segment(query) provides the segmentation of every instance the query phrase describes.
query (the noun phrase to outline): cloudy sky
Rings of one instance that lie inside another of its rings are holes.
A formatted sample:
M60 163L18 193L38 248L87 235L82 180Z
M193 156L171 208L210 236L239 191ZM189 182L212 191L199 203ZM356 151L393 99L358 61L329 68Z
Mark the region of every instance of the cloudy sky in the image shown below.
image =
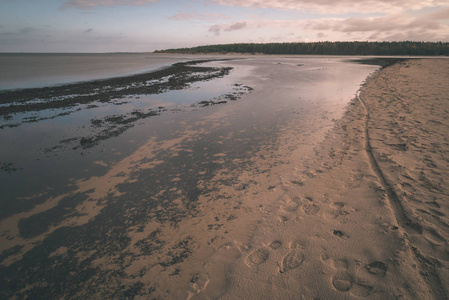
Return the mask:
M449 42L449 0L0 0L0 52L116 52L151 51L162 49L214 44L248 42L297 42L320 41L401 41L405 40L422 41L440 41Z

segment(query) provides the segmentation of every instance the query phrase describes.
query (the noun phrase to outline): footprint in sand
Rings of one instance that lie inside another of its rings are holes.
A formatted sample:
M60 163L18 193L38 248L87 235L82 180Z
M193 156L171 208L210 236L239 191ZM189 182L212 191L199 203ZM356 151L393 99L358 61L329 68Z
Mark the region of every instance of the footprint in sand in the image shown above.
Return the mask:
M336 275L333 278L332 283L335 289L339 291L344 292L349 291L353 285L354 280L353 279L349 273L345 270L339 270L341 271L337 271Z
M245 261L248 266L250 267L254 267L259 265L267 261L269 257L269 250L265 248L260 248L255 250L249 254Z
M295 241L291 243L290 248L291 249L287 254L282 260L281 264L280 273L284 273L290 270L298 268L303 262L304 260L304 256L300 249L302 246L300 242L299 241Z
M281 211L288 213L294 212L298 209L299 205L298 202L300 201L298 197L292 198L288 195L284 195L282 201L282 203L280 207Z
M345 206L344 203L340 202L333 202L330 206L329 208L325 209L324 214L325 217L329 219L335 219L340 215L345 214L342 212L342 208Z
M353 295L360 297L365 297L371 294L371 293L374 288L362 282L355 280L353 276L349 273L349 262L345 260L334 260L334 266L337 270L336 274L332 277L332 284L334 288L338 291L343 292L349 292Z
M302 207L302 209L306 215L313 215L317 214L319 210L319 206L317 204L313 203L313 199L308 197L304 200L306 200Z
M386 264L382 262L378 261L365 265L366 270L369 272L369 273L379 277L382 278L384 277L386 273L388 268Z
M349 237L349 235L348 235L342 231L340 230L333 230L333 233L334 235L343 239L348 239Z
M303 263L304 259L304 255L298 250L294 249L296 250L292 250L283 258L280 273L284 273L290 270L297 268Z
M291 243L289 248L292 249L297 249L301 248L304 249L306 247L305 243L298 240L296 240Z
M334 202L331 204L331 208L332 207L336 209L341 209L343 208L345 204L341 202Z
M332 283L335 289L339 291L344 292L348 291L352 288L354 281L352 277L349 273L348 270L349 266L349 262L345 260L334 260L334 266L337 270L337 272L333 278Z
M333 202L328 209L325 210L324 215L326 218L330 219L334 219L341 215L344 215L348 213L344 211L343 210L343 206L344 208L345 204L341 202Z
M245 262L249 267L254 267L259 265L267 261L270 255L270 251L268 250L275 250L279 249L282 245L282 241L278 240L274 240L276 241L271 242L269 246L268 245L269 248L262 247L257 249L252 252L246 257Z
M333 263L335 268L340 269L348 269L349 267L349 262L347 260L341 259L342 260L338 259L336 261L335 259Z
M278 240L276 240L272 242L269 247L273 250L275 250L281 247L282 246L282 242Z

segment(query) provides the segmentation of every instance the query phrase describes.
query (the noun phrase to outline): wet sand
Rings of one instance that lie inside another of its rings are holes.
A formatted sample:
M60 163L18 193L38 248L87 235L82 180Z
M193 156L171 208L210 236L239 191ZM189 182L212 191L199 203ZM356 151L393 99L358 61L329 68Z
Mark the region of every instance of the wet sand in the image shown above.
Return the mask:
M443 180L448 177L447 130L448 60L427 59L403 61L375 73L346 108L336 102L295 102L297 70L293 66L267 78L251 78L253 91L238 101L202 109L175 121L168 117L159 123L177 129L166 137L154 136L131 154L111 165L99 160L98 166L108 165L107 171L97 176L73 179L69 191L50 198L30 210L15 214L1 221L2 296L17 296L81 298L187 298L262 299L271 298L294 299L344 299L365 297L375 299L446 299L448 294L448 192ZM268 75L273 67L268 65L261 69ZM260 107L254 110L254 103L260 103Z

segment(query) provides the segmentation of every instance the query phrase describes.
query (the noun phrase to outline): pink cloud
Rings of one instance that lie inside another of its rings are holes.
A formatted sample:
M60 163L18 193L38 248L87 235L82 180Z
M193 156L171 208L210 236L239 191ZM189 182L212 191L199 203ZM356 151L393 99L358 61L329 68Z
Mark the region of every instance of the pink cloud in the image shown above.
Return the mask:
M244 1L238 0L210 0L214 3L226 6L243 7L256 7L271 8L287 10L312 11L325 14L330 14L350 12L366 13L399 11L410 10L417 10L428 7L447 6L447 0L429 0L425 1L419 0L343 0L248 0Z

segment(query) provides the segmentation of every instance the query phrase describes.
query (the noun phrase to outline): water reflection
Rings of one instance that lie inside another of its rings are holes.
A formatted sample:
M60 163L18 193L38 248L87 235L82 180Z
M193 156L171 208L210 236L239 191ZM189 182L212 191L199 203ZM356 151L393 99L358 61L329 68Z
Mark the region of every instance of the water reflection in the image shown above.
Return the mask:
M16 199L38 193L48 187L59 190L68 185L68 179L88 176L107 171L105 166L94 165L94 161L103 161L108 165L123 158L152 137L165 138L172 138L181 123L193 125L194 120L210 111L197 112L202 106L194 105L203 101L216 103L225 96L240 96L249 92L248 86L264 93L257 99L231 106L233 110L228 130L232 131L249 125L253 128L247 138L255 141L269 132L274 136L276 128L281 128L285 121L290 119L292 110L303 113L316 113L316 103L324 104L328 110L334 112L331 118L340 117L346 104L354 95L363 79L377 67L366 66L345 62L338 58L285 57L267 57L263 56L222 62L208 62L205 66L233 66L233 71L225 77L190 84L188 88L150 95L133 94L123 98L115 98L108 102L93 102L68 108L52 109L37 112L15 114L9 119L1 121L1 125L25 122L17 127L4 127L0 132L0 139L5 142L0 149L1 162L21 170L13 172L0 172L1 187L7 197L2 201L2 205L8 202L3 211L7 214L16 212L10 209L11 205ZM33 201L28 201L22 209L33 206ZM110 135L111 140L102 139L106 135ZM317 117L322 118L322 110ZM267 85L271 90L265 91ZM212 111L221 110L215 107Z

